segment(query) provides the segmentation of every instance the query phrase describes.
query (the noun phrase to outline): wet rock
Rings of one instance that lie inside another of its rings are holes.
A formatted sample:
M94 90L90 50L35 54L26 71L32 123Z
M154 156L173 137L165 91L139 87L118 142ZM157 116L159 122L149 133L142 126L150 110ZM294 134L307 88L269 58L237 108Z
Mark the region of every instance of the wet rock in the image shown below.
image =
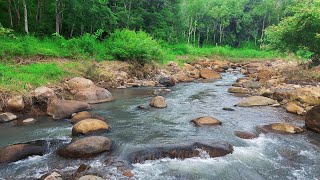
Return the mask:
M239 131L235 131L234 134L236 136L243 139L253 139L258 137L258 135L252 133Z
M305 120L305 124L308 129L318 133L320 133L320 105L317 105L307 112Z
M122 175L127 177L130 178L134 177L134 173L130 170L127 170L123 171Z
M36 122L37 120L33 118L29 118L24 120L23 119L22 124L32 124Z
M236 93L245 94L250 92L248 89L240 87L232 87L228 89L228 92L231 93Z
M23 99L23 96L15 96L8 100L7 105L7 106L11 111L15 111L18 112L23 110L25 106Z
M75 136L88 135L92 134L96 134L104 132L106 132L111 129L110 128L109 125L105 122L101 120L95 119L85 119L87 120L83 120L75 124L72 129L72 135Z
M287 123L272 123L274 124L267 125L261 126L263 127L258 127L258 130L264 133L270 132L284 134L292 134L301 133L305 131L300 127Z
M90 105L88 103L79 101L69 100L63 100L53 99L55 100L51 100L48 104L47 110L47 114L52 116L54 119L58 119L69 118L74 113L90 109Z
M244 99L239 102L236 106L243 107L260 106L266 106L275 104L279 103L277 101L266 97L260 96L251 96L253 97L249 97Z
M247 81L241 84L244 86L242 87L247 88L254 89L258 89L262 87L262 84L260 82L256 81Z
M36 141L34 142L26 143L10 145L1 149L0 150L0 164L5 164L17 161L28 158L28 157L33 156L39 155L43 155L46 153L47 149L47 143L44 141Z
M85 164L81 164L78 168L75 174L76 174L76 176L84 172L89 170L91 167L90 166Z
M304 108L303 108L299 106L295 103L293 102L291 102L287 104L286 109L288 112L296 114L301 115L304 113L305 113L305 112Z
M159 79L159 83L167 87L175 86L176 84L176 82L174 78L172 77L162 77Z
M218 72L210 70L211 69L202 69L200 72L200 77L204 79L221 79L221 76Z
M84 101L91 104L99 103L104 102L108 102L114 100L114 99L111 93L106 89L96 86L91 80L79 77L75 77L66 82L66 85L69 90L74 93L74 99L80 101Z
M202 117L192 120L191 122L197 126L212 126L221 125L222 123L218 120L212 117L208 116L204 117Z
M140 109L144 109L142 110L148 109L148 107L143 105L140 105L136 108Z
M55 172L53 172L53 173L46 176L45 179L43 176L41 179L43 178L43 180L63 180L61 175Z
M93 114L87 111L84 111L74 114L70 120L71 123L74 124L75 124L83 120L92 118L95 119L104 120L102 121L106 120L104 118Z
M235 109L229 108L222 108L222 110L227 111L235 111Z
M85 175L87 176L83 176L78 179L79 180L106 180L98 176L92 175Z
M150 106L158 108L166 108L167 106L167 104L165 100L162 96L158 96L154 98L150 101Z
M47 87L43 86L42 86L40 87L39 87L34 90L35 96L37 98L52 98L56 97L56 95L54 91L54 90L51 89Z
M0 116L0 123L3 123L12 121L18 118L17 117L17 116L12 113L8 112L4 112L6 113L1 113Z
M316 105L320 104L320 87L306 87L302 88L299 88L291 94L291 99L300 101L301 102L311 105Z
M83 158L92 157L107 151L110 151L112 147L112 142L109 138L102 136L91 136L85 138L76 140L73 142L58 150L58 154L63 157L68 158Z
M193 78L188 76L188 74L182 71L179 71L178 73L174 75L174 78L178 80L176 81L183 82L191 82L195 79Z
M131 164L136 163L142 163L145 161L150 160L154 160L163 158L180 159L184 159L189 158L196 157L200 156L200 151L198 150L202 150L206 152L211 158L224 156L233 152L233 148L232 145L225 143L214 143L210 144L194 143L193 144L170 147L163 147L153 148L136 152L130 154L128 158L128 160Z
M157 83L156 81L143 81L142 84L142 86L147 87L154 87L158 84Z

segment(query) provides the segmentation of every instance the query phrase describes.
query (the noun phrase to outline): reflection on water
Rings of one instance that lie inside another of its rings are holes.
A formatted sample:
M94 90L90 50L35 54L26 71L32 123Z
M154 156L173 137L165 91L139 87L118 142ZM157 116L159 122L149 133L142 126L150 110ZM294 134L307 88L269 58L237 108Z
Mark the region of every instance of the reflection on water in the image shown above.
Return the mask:
M233 131L244 131L255 132L256 126L276 122L288 122L298 125L303 126L302 118L285 112L281 108L265 107L244 108L238 107L233 107L242 97L233 96L227 92L228 87L241 75L230 74L223 74L223 79L215 82L182 84L175 86L169 94L165 95L168 105L166 109L151 109L142 110L138 109L137 105L148 105L149 100L153 97L154 88L140 88L113 90L112 92L117 100L113 102L95 105L94 113L105 117L112 128L111 132L104 135L113 139L116 145L112 155L121 159L133 151L151 147L181 144L192 142L211 142L222 141L232 144L235 149L234 153L220 158L192 158L183 160L169 159L164 159L153 161L148 161L143 164L134 164L132 168L135 174L135 179L265 179L315 179L320 177L320 158L316 158L320 151L320 136L311 132L297 135L283 135L271 134L261 135L258 139L248 140L239 139L233 135ZM54 169L59 169L64 172L74 172L80 164L84 163L92 165L90 172L107 178L118 179L124 178L117 171L115 167L106 163L107 157L103 155L89 160L66 160L58 157L54 152L45 156L32 158L6 166L0 167L0 173L4 179L27 179L27 175L31 179ZM58 138L70 139L71 130L72 126L65 121L53 121L45 118L33 125L21 127L11 127L7 124L0 124L0 147L17 142L29 141L35 139ZM196 128L189 121L200 116L212 116L223 122L222 126L216 127ZM230 107L236 110L231 112L222 110L225 107Z

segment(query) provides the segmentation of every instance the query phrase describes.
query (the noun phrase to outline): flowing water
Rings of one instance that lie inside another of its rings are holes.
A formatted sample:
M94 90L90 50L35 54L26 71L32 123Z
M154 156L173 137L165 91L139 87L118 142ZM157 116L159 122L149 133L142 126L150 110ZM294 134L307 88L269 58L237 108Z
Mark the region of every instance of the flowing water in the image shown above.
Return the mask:
M147 161L141 164L134 164L130 167L135 174L134 179L148 180L153 179L165 180L176 179L247 179L251 180L268 179L320 179L320 135L310 132L296 135L262 134L257 139L249 140L241 139L233 135L233 131L242 131L255 132L256 126L278 122L289 122L300 126L304 125L302 117L286 113L282 108L266 107L243 108L232 106L244 98L228 94L227 89L241 74L225 73L222 79L215 82L207 83L196 82L185 84L180 84L172 88L172 92L165 95L168 105L167 109L149 109L143 110L137 109L137 105L147 105L153 94L153 88L137 88L117 90L112 91L117 100L113 102L95 105L94 113L105 117L112 128L111 132L103 134L112 139L115 145L112 153L113 161L105 155L85 160L70 160L57 157L54 147L48 155L33 157L4 166L0 166L0 179L31 179L38 178L43 174L54 171L68 174L76 171L80 164L89 164L91 168L88 173L99 175L105 178L116 179L126 179L117 171L117 167L128 154L135 151L153 147L184 144L195 142L226 142L234 146L234 153L226 156L217 158L208 158L206 154L201 152L202 156L183 160L163 158L159 160ZM27 126L17 126L11 127L11 124L0 124L0 148L9 144L40 139L60 139L67 143L71 141L70 135L72 127L68 122L51 120L45 116L35 124ZM224 125L213 127L194 127L189 121L201 116L212 116L222 121ZM235 111L223 111L223 107L232 107Z

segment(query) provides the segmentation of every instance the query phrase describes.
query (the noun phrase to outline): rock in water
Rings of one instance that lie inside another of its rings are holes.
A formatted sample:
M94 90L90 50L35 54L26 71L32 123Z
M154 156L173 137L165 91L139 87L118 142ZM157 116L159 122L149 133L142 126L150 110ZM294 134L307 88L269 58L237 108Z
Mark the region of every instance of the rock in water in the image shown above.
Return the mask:
M243 139L253 139L259 137L257 135L252 133L239 131L235 131L234 134L236 136Z
M290 102L292 103L288 103L286 107L286 110L291 113L302 115L302 114L306 112L305 111L302 107L298 106L296 103Z
M0 123L9 122L14 120L17 119L17 116L11 113L7 112L5 113L1 113L0 116Z
M92 157L107 151L110 151L112 147L112 142L109 138L102 136L92 136L81 139L79 139L58 150L58 154L63 157L68 158L83 158Z
M184 145L172 147L161 147L144 150L135 152L129 155L128 160L131 163L141 163L148 160L154 160L163 158L180 159L184 159L189 158L196 157L200 156L200 150L206 151L206 152L211 158L224 156L233 152L233 148L232 145L225 143L201 144L203 143L195 143L188 145Z
M222 123L218 120L212 117L208 116L204 117L202 117L195 119L191 121L193 123L197 126L210 126L221 125Z
M315 132L320 133L320 105L317 105L307 112L305 120L305 124L307 128Z
M66 82L66 85L70 92L74 92L74 99L80 101L84 101L91 104L104 102L108 102L114 100L114 99L111 93L106 89L96 86L91 80L79 77L75 77Z
M154 98L150 101L150 106L158 108L166 108L167 106L167 104L165 100L162 96L158 96Z
M79 180L106 180L98 176L90 175L85 175L87 176L83 176L78 179Z
M159 79L159 83L167 87L174 86L175 86L176 82L173 77L162 77Z
M108 131L110 129L109 125L105 122L101 120L95 119L85 119L87 120L83 120L74 125L74 126L72 129L72 135L75 136L86 135L95 134Z
M55 172L51 173L53 174L50 174L43 179L45 180L63 180L60 174L59 174Z
M277 101L266 97L260 96L254 96L246 98L239 102L236 106L243 107L260 106L266 106L275 104L279 103Z
M79 101L69 100L61 100L55 99L48 103L47 112L47 114L52 116L55 120L56 119L70 118L72 114L77 112L90 109L90 105L88 103Z
M220 79L221 77L221 76L218 72L210 70L211 69L202 69L200 72L200 77L204 79Z
M83 120L92 118L95 119L104 120L102 121L106 120L104 118L93 114L87 111L84 111L77 113L74 115L72 117L70 121L73 124L75 124Z
M231 93L238 93L245 94L250 92L248 89L240 87L232 87L228 89L228 92Z
M25 105L23 99L23 97L21 96L15 96L8 100L7 106L10 110L18 112L18 111L22 111L24 109Z
M42 143L32 142L33 143L16 144L8 146L4 148L0 149L0 164L5 164L17 161L28 158L28 157L38 155L44 155L46 152L47 148L46 144Z
M274 124L267 125L261 126L263 127L258 127L258 131L259 130L265 133L270 132L278 133L283 134L292 134L301 133L305 131L302 128L295 125L290 124L286 123L272 123Z

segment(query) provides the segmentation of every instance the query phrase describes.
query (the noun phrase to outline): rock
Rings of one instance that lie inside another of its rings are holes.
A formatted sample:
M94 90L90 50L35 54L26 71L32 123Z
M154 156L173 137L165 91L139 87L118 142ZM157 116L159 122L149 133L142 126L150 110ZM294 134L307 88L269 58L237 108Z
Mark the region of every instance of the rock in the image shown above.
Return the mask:
M130 178L134 177L134 173L130 170L125 170L122 174L122 175L127 177Z
M265 125L264 126L257 128L261 131L265 133L270 132L286 134L292 134L301 133L305 131L301 128L297 126L291 124L285 123L273 123L275 124Z
M244 88L258 89L262 87L262 84L260 82L256 81L245 81L247 82L243 82L242 84Z
M24 120L21 122L24 124L32 124L36 122L37 120L33 118L29 118Z
M25 106L23 99L23 96L15 96L8 100L7 106L10 110L18 112L23 110Z
M53 99L55 100L51 100L48 104L47 110L47 114L52 116L54 119L58 119L69 118L74 113L90 109L90 105L88 103L84 102L77 101L71 100L63 100Z
M154 87L158 84L157 83L156 81L143 81L142 84L142 86L147 87Z
M174 75L174 78L178 80L176 81L183 82L191 82L195 79L190 77L185 73L186 72L180 71L178 73Z
M236 93L245 94L250 92L248 89L240 87L232 87L228 89L228 92L231 93Z
M79 180L106 180L98 176L90 175L85 175L87 176L83 176L78 179Z
M162 96L157 96L150 101L150 106L158 108L166 108L167 106L167 104L165 100Z
M140 109L144 109L142 110L148 109L148 107L143 105L140 105L136 108Z
M320 105L317 105L307 112L305 120L305 124L308 129L318 133L320 133Z
M159 83L167 87L174 86L176 85L176 82L173 77L162 77L159 79Z
M257 135L252 133L239 131L235 131L234 134L236 136L243 139L253 139L259 137Z
M275 73L268 69L263 69L259 71L258 74L257 78L260 82L264 83L270 79L271 79L271 78L274 74Z
M191 121L193 123L197 126L212 126L221 125L222 123L218 120L212 117L206 116L207 117L202 117L195 119Z
M59 174L55 172L53 172L53 173L45 177L44 180L63 180L60 174Z
M152 94L160 96L158 95L164 95L172 91L169 89L158 89L153 91L155 92Z
M0 123L9 122L14 120L17 119L17 116L12 113L6 112L5 113L1 113L0 116Z
M74 99L80 101L84 101L91 104L99 103L104 102L108 102L114 100L114 99L111 93L106 89L96 86L91 80L79 77L75 77L66 82L67 89L74 93Z
M54 90L51 89L47 87L43 86L42 86L40 87L39 87L34 90L35 96L37 98L52 98L56 97L56 95L54 91Z
M101 120L95 119L85 119L87 120L83 120L75 124L72 129L72 135L75 136L86 135L95 134L108 131L110 129L109 125L105 122Z
M91 137L86 137L82 139L75 140L75 141L58 150L58 154L63 157L68 158L83 158L92 157L107 151L110 151L112 147L112 142L109 138L102 136L89 136Z
M288 103L286 107L286 110L291 113L302 115L304 112L305 114L305 112L304 108L301 107L296 104L297 103L292 102L290 103Z
M243 107L260 106L266 106L275 104L279 103L277 101L266 97L260 96L251 96L253 97L249 97L244 99L239 102L236 106Z
M197 143L193 143L189 145L183 145L171 147L158 147L140 151L134 152L129 155L128 160L131 164L136 163L142 163L145 161L150 160L154 160L163 158L180 159L184 159L189 158L196 157L200 156L201 152L198 150L200 149L207 152L207 153L211 158L224 156L233 152L233 148L232 145L225 143L217 143L207 144Z
M28 157L33 156L40 155L40 156L45 154L47 149L45 144L39 141L37 141L35 142L27 143L10 145L1 149L0 150L0 164L5 164L17 161L28 158Z
M89 170L91 167L91 166L85 164L81 164L78 168L75 174L76 176L84 172Z
M235 109L229 108L222 108L222 110L227 111L235 111Z
M309 105L316 105L320 104L320 87L305 87L303 88L299 88L295 91L293 93L291 97L292 100L297 100L303 103L307 103Z
M221 76L218 72L210 70L211 69L202 69L200 72L200 77L204 79L220 79L221 77Z
M74 124L75 124L83 120L92 118L94 119L98 119L103 121L105 120L104 118L93 114L87 111L84 111L74 114L70 120L71 123Z
M187 71L187 76L192 79L198 79L200 76L200 71L197 69L193 69L195 70Z

